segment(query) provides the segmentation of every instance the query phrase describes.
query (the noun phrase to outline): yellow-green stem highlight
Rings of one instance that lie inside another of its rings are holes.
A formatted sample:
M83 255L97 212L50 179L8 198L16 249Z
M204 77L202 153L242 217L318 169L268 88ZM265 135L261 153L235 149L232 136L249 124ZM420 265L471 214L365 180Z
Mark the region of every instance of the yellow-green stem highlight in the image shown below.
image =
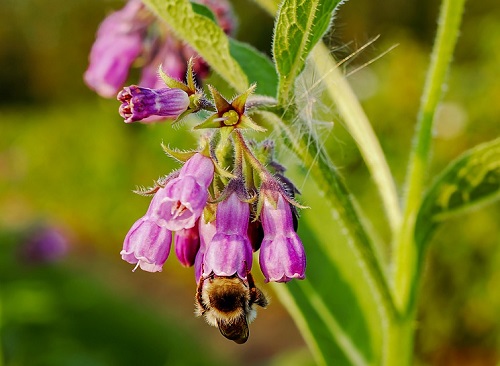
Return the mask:
M418 278L415 278L419 253L414 237L415 221L420 206L425 176L427 171L432 139L432 129L435 112L442 95L442 90L449 65L451 61L459 30L465 0L443 0L441 7L438 25L438 30L431 58L431 62L427 76L417 124L416 134L410 160L409 170L407 175L405 205L402 225L399 234L394 242L394 262L393 283L394 295L399 309L403 314L408 312L412 296L418 283Z

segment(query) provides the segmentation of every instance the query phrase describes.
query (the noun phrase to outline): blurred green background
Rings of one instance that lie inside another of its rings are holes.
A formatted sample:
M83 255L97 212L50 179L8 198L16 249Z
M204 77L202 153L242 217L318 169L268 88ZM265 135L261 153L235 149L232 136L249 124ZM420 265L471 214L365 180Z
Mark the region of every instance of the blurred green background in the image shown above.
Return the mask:
M138 185L146 185L176 167L160 150L162 140L180 148L192 148L196 140L188 133L189 124L174 129L167 125L125 125L117 113L118 101L101 99L85 87L82 78L97 26L106 14L124 4L119 1L3 0L0 15L0 321L3 359L6 365L192 365L307 365L313 362L293 322L267 285L262 286L273 300L268 309L260 311L247 344L241 346L225 340L216 330L193 316L195 283L192 269L184 270L172 256L167 262L162 273L131 272L132 266L120 260L122 240L132 223L146 211L149 201L130 192ZM444 224L432 242L421 298L416 349L418 365L496 365L500 358L500 206L495 204ZM352 0L341 7L327 41L339 59L346 56L379 34L381 39L345 66L346 74L373 59L393 45L399 45L380 59L349 76L379 137L399 187L403 183L414 124L436 25L438 1ZM496 0L467 3L463 26L436 125L434 154L430 177L466 149L500 135L500 3ZM324 131L330 153L365 210L384 234L384 224L377 221L380 206L362 160L334 111L327 109L335 126ZM238 37L269 53L273 20L249 1L234 1L240 19ZM59 258L42 258L32 251L33 241L53 229L65 238L56 249ZM313 209L302 212L304 238L308 238L307 228L329 211L311 189L301 199ZM299 172L295 177L300 188L305 188L305 177Z

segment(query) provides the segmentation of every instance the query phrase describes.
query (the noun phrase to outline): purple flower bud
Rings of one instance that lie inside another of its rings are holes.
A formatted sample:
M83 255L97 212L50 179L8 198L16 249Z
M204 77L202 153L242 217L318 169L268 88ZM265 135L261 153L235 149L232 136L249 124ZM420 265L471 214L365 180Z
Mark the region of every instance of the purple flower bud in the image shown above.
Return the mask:
M176 255L178 259L183 266L188 267L192 266L195 262L195 258L199 250L200 246L200 239L198 231L198 225L196 225L192 228L188 229L182 229L176 232L174 238Z
M145 271L154 272L162 271L162 267L167 259L170 252L172 237L172 233L164 227L160 227L146 215L140 219L136 221L126 236L121 254L123 260L133 264L137 263L140 268Z
M216 227L215 220L206 224L203 214L199 221L199 227L200 247L196 256L195 263L195 278L197 283L198 283L202 273L203 269L203 262L206 249L214 236L216 232Z
M171 180L167 183L164 189L164 195L159 203L158 208L154 213L154 217L158 224L165 227L170 230L175 231L192 228L200 216L206 204L208 196L208 188L213 179L214 171L214 166L212 160L200 153L195 153L185 164L181 169L178 177Z
M125 123L129 123L141 120L151 116L160 116L174 119L187 110L190 104L190 100L187 93L180 89L163 88L161 89L150 89L134 85L126 87L118 94L117 99L122 102L119 111L120 115L124 118Z
M213 273L218 276L232 276L236 274L242 279L246 279L252 265L252 247L247 232L250 213L249 204L241 201L234 191L226 200L219 203L217 210L216 233L212 240L207 247L203 262L203 276L205 277Z
M272 281L277 282L287 282L294 278L302 279L305 278L306 259L304 249L300 239L294 230L292 214L289 203L279 194L275 208L272 203L265 199L261 215L261 219L264 232L264 238L260 250L259 260L261 269L266 279L266 282Z
M146 35L147 28L153 18L148 13L141 1L137 0L130 0L123 9L113 13L102 22L98 31L96 40L91 50L89 57L89 66L84 75L84 79L88 86L104 97L114 97L126 80L131 66L134 61L141 53L143 40Z

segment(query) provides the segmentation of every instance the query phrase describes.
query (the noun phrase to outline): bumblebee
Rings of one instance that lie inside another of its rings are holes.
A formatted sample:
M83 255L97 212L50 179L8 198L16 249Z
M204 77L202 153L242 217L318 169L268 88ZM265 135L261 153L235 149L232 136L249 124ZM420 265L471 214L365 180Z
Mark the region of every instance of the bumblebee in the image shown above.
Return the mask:
M251 273L248 273L246 281L240 278L236 275L228 277L224 276L217 276L213 274L205 278L201 277L198 286L196 296L196 312L198 316L203 316L210 325L218 327L222 335L228 339L240 344L245 343L249 336L249 329L248 325L255 319L256 313L255 304L265 308L268 304L268 300L262 291L256 287Z

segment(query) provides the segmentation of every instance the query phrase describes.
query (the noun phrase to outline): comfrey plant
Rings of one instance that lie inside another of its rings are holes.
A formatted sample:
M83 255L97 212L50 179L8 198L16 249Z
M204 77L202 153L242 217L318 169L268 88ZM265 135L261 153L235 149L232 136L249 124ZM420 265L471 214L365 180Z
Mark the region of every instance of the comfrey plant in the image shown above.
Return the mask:
M202 118L195 128L207 130L195 151L181 152L164 146L165 153L184 164L180 169L157 181L155 186L138 192L152 197L148 210L132 227L126 237L121 255L123 259L146 271L160 272L174 244L176 256L184 266L193 266L198 287L196 294L197 312L229 339L242 344L249 336L248 325L255 317L255 305L265 307L269 301L255 285L252 272L253 253L258 251L259 266L267 282L289 282L272 286L295 320L319 365L409 365L412 361L419 288L426 249L437 226L448 217L500 196L500 139L473 148L457 159L427 186L425 178L431 148L433 120L458 34L464 0L443 0L436 39L421 105L402 203L380 145L359 103L321 39L330 26L340 1L255 0L274 17L273 60L229 36L234 26L233 14L225 1L151 0L130 0L123 9L110 15L100 26L85 77L88 85L104 96L118 95L120 114L126 122L178 121L191 114ZM300 84L308 74L320 76L313 86L323 86L321 99L334 106L357 145L373 178L391 234L391 250L384 246L335 168L313 123L314 115L309 112L312 101L305 100ZM343 252L355 266L356 276L345 264L347 258L337 259L336 245L341 245L341 238L316 237L314 242L305 242L308 252L308 278L303 281L291 281L305 278L306 258L302 242L297 233L298 209L303 207L294 198L299 191L284 174L286 169L276 160L276 149L287 149L295 154L322 191L335 215L320 219L322 233L333 222L341 222L346 239ZM238 95L229 102L214 86L200 87L211 67ZM122 88L130 69L137 60L142 60L142 76L140 84ZM263 138L249 139L247 131ZM391 251L389 258L381 253Z

